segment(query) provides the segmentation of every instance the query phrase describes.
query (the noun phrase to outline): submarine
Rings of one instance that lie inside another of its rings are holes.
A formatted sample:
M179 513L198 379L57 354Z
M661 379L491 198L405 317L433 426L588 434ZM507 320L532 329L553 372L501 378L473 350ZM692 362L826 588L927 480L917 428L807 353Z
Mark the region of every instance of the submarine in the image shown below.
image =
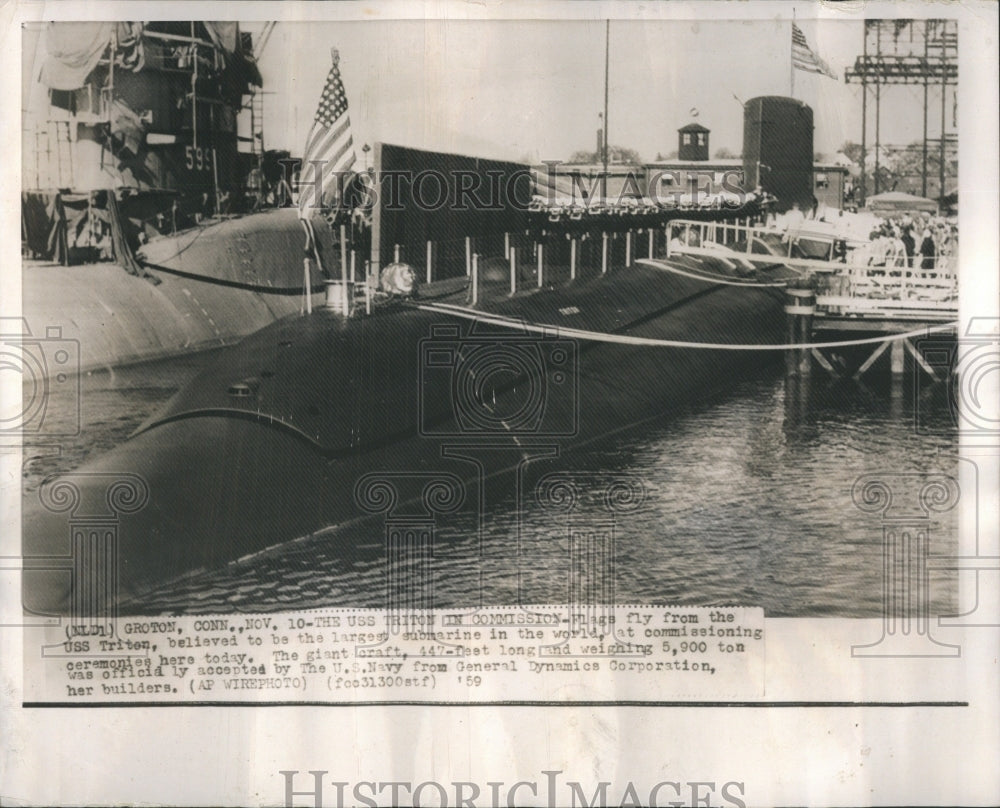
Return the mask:
M60 615L101 611L90 601L103 598L104 609L128 610L156 586L322 531L335 544L338 527L365 517L385 490L360 491L373 474L388 470L405 480L391 498L420 500L422 480L435 474L466 483L515 467L543 446L567 453L671 412L755 372L776 353L720 347L780 344L784 322L780 264L748 277L724 257L675 256L612 267L601 273L507 293L489 272L419 285L408 294L387 294L365 309L321 308L307 316L285 318L226 349L129 440L73 472L51 478L25 500L23 513L24 607L31 614ZM461 447L490 446L489 467L463 462ZM90 514L98 514L114 528L95 532Z

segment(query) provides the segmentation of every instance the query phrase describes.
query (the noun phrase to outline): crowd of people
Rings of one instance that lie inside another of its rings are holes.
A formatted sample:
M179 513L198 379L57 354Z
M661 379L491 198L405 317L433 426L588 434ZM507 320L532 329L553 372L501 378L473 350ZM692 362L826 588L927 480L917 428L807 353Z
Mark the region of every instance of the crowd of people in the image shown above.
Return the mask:
M957 254L958 240L957 226L941 217L924 213L920 214L904 214L884 219L881 224L872 230L869 237L868 254L868 264L874 266L904 266L925 270L934 270L951 263L951 258Z

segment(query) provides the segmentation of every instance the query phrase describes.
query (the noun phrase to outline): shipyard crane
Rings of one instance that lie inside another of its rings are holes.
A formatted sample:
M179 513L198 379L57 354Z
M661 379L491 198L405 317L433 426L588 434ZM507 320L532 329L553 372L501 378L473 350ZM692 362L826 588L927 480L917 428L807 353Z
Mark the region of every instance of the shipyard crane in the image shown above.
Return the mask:
M276 24L276 21L267 21L264 25L253 52L254 59L259 62L265 48Z

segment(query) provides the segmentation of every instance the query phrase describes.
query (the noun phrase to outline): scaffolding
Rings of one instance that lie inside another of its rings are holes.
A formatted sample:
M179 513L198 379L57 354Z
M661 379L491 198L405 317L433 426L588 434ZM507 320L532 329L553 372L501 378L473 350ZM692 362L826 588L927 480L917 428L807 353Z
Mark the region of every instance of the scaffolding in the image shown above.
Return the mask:
M946 164L948 152L957 152L957 135L954 121L949 133L947 122L947 99L951 88L953 107L957 105L958 63L957 21L944 19L908 20L865 20L863 52L845 74L847 83L860 83L862 90L862 123L860 204L864 205L867 186L869 95L874 96L874 145L875 151L874 194L880 193L880 167L883 145L881 139L882 87L892 85L923 85L923 120L921 144L921 195L926 197L928 190L928 158L930 147L936 147L939 154L938 198L945 196ZM940 125L938 138L930 138L928 129L932 87L940 91Z

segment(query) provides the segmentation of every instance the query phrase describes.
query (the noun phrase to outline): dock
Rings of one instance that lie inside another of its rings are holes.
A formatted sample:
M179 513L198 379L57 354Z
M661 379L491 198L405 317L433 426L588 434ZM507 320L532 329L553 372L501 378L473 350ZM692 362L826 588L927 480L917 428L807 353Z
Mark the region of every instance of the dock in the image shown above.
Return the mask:
M902 376L907 369L907 356L912 357L912 369L940 382L947 377L954 351L949 351L945 362L921 349L920 340L933 335L936 346L955 339L958 315L958 270L952 255L937 259L933 267L911 267L903 254L878 265L868 263L862 246L828 233L802 230L795 234L748 223L716 223L676 220L671 223L672 236L668 242L668 253L723 257L750 273L758 268L780 264L802 273L787 282L785 311L787 320L786 349L786 369L790 375L806 375L816 366L834 378L849 376L857 379L885 365L893 376Z

